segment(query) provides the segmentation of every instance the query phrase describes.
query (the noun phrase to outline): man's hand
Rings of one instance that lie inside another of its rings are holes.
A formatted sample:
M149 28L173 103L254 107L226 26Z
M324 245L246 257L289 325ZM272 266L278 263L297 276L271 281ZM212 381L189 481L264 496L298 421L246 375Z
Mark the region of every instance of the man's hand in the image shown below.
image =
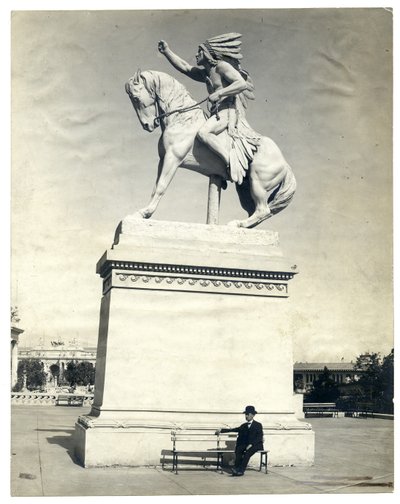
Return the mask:
M166 41L162 40L158 42L158 49L160 53L164 54L169 48L169 47Z

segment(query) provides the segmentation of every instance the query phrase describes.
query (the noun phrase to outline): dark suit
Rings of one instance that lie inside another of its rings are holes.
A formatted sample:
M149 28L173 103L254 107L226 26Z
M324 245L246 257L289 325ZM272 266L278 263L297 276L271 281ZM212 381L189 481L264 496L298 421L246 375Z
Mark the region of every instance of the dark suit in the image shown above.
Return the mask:
M262 424L254 420L253 420L250 428L247 422L236 428L230 429L221 429L221 433L233 432L237 432L238 434L235 451L236 456L235 465L236 470L243 472L245 471L250 458L255 453L259 450L263 450L263 431ZM246 449L250 444L252 448Z

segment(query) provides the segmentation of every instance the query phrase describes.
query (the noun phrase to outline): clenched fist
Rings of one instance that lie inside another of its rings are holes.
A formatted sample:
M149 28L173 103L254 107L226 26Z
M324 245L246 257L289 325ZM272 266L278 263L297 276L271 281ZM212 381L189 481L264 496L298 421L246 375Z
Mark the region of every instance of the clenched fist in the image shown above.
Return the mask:
M158 42L158 49L160 53L164 54L169 47L166 41L162 40Z

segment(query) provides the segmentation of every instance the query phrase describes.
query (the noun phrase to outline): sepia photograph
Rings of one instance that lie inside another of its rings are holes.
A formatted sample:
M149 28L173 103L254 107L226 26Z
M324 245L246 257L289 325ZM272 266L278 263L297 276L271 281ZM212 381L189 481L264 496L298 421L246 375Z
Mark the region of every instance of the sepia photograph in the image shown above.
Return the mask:
M10 408L10 481L5 483L11 497L184 496L265 496L310 494L393 495L394 486L393 75L393 8L376 5L362 7L206 6L115 6L39 3L39 8L19 7L5 11L10 30L11 107L10 206L10 296L8 304L11 338L9 378Z

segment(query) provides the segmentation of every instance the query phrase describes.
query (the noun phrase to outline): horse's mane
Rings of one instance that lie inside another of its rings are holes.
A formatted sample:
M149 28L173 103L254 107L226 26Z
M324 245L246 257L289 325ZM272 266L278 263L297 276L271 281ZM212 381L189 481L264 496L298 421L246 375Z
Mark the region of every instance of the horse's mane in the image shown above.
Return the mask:
M141 71L141 76L144 82L146 88L150 94L157 97L164 111L169 111L173 109L179 109L193 105L196 103L187 90L182 84L173 77L163 72L150 70Z

